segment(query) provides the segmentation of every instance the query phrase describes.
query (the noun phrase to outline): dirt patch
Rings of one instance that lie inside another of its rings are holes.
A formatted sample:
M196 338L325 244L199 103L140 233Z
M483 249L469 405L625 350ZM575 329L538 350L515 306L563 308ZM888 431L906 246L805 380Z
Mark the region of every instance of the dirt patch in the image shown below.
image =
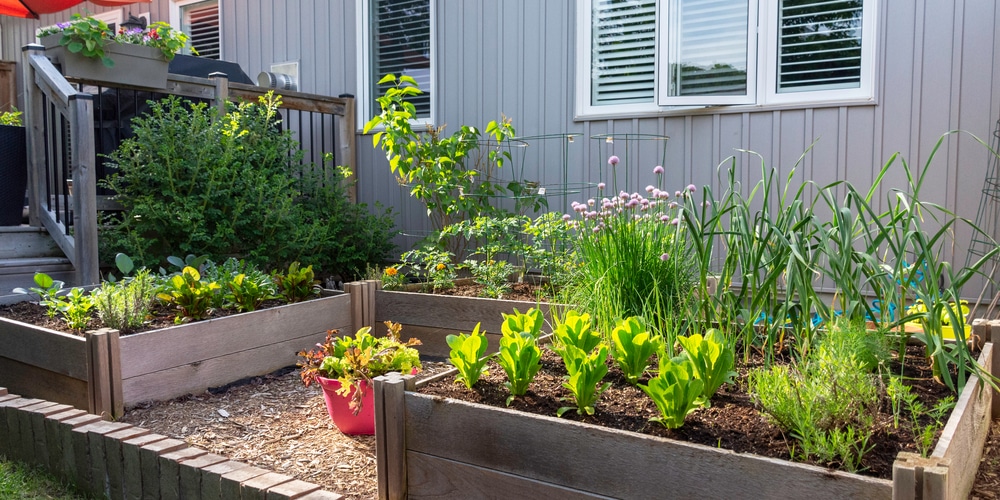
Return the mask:
M991 426L990 433L984 448L977 475L969 499L979 500L984 499L995 499L1000 498L1000 421L994 421Z

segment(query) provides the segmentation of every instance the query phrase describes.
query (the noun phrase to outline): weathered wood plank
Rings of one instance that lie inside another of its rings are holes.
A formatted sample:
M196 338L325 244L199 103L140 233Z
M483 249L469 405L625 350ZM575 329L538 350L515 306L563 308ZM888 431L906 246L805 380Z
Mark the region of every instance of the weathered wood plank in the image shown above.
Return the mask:
M101 280L99 269L98 242L98 227L96 194L97 190L96 156L94 138L93 95L78 93L70 98L69 128L71 172L76 191L73 204L73 245L75 256L73 260L77 273L77 283L83 285L98 284Z
M324 113L342 116L346 114L347 99L293 91L280 91L284 108ZM230 99L244 99L256 102L257 98L265 94L269 89L247 84L231 83L229 91Z
M243 378L262 375L284 367L293 365L297 359L296 352L308 348L325 339L325 332L306 335L281 342L265 345L252 349L237 351L227 355L196 361L162 370L123 378L123 398L126 406L149 400L164 400L183 395L202 392L210 387L221 386ZM347 325L338 325L345 329Z
M537 304L532 302L449 296L404 292L389 292L380 290L375 292L376 307L375 312L375 321L379 322L388 320L407 325L457 329L468 333L478 323L482 323L481 329L499 334L502 321L501 313L513 313L514 309L524 312L533 307L539 307L547 317L549 313L549 304L545 303Z
M409 472L407 490L409 499L486 498L552 498L567 499L584 498L589 499L610 497L559 486L526 478L416 452L408 452L406 458L407 468ZM666 491L664 486L661 495Z
M922 486L922 468L919 468L919 462L923 459L917 454L904 452L898 454L893 466L892 479L893 483L892 488L892 500L915 500L918 496L918 491Z
M447 335L463 333L468 333L472 330L463 331L441 328L419 326L404 324L400 334L403 339L416 338L420 340L421 344L419 350L422 356L426 356L440 358L448 358L450 350L446 340ZM499 339L503 336L496 332L486 332L486 337L488 342L487 353L492 353L497 352L499 345Z
M89 375L86 364L87 350L85 338L67 334L0 317L0 353L4 357L80 380L86 380Z
M113 418L120 415L114 415L111 389L112 383L110 370L111 356L107 329L94 332L88 332L86 337L89 354L90 376L88 386L88 391L90 403L89 412L107 419Z
M947 498L966 498L971 490L979 467L979 462L991 423L992 391L990 387L981 383L978 377L973 376L967 382L930 458L949 461L947 482L943 483L947 486ZM989 368L993 361L995 344L991 342L985 345L978 361L980 365ZM925 483L928 478L925 472Z
M758 498L831 498L890 499L892 482L774 459L740 454L729 451L585 424L407 392L406 397L406 435L408 451L418 452L518 476L620 498L650 498L661 496L665 485L671 485L671 494L681 498L737 498L751 493ZM711 480L724 470L730 481ZM572 463L551 457L572 457Z
M325 334L327 329L341 328L345 330L350 327L350 296L342 295L319 299L168 328L127 336L120 340L122 375L123 379L129 379L146 374L202 362L258 346L266 346L309 338L315 333ZM302 349L311 347L313 343L306 343L297 348Z
M0 381L10 392L70 405L80 409L88 409L89 404L87 382L80 379L0 356Z

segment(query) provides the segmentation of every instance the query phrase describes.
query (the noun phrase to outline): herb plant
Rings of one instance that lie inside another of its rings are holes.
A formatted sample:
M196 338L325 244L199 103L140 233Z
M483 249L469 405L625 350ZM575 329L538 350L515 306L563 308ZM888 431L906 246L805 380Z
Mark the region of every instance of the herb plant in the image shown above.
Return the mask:
M649 420L661 423L671 430L682 426L687 415L698 407L698 400L703 392L704 383L694 376L694 368L688 358L682 357L675 357L666 362L660 364L658 376L650 379L646 385L638 385L653 401L660 413L660 417L655 417Z
M177 324L204 319L212 312L212 305L216 295L221 287L218 283L201 281L201 275L197 269L189 266L184 268L180 274L172 276L166 283L163 291L157 294L157 298L175 307L179 312L173 321Z
M484 287L481 293L483 297L500 299L511 290L510 277L515 271L515 266L504 260L491 260L481 261L470 259L465 262L472 274L474 281Z
M517 329L515 330L505 330L501 338L497 362L504 370L508 380L505 384L511 394L505 402L509 406L516 397L524 394L540 368L541 352L536 343L536 337L527 331Z
M608 348L606 344L602 343L591 352L585 351L571 344L566 344L561 347L559 352L567 369L568 375L563 385L572 394L575 405L558 408L557 416L562 416L565 412L574 409L580 414L594 415L595 405L601 394L611 386L610 382L600 383L609 370L606 363L608 355Z
M115 282L106 281L97 289L92 292L92 299L97 310L98 316L104 324L125 334L133 332L143 324L148 314L155 297L156 278L146 269L140 269L133 277Z
M661 336L651 334L642 324L638 317L630 317L623 320L619 320L611 333L612 347L612 356L622 371L629 383L635 385L648 367L650 357L663 349L663 341Z
M480 323L478 323L470 334L446 335L446 341L450 349L449 359L459 372L455 379L456 383L464 383L469 390L479 379L483 375L488 373L487 363L490 357L485 355L488 345L488 341L484 334L480 332Z

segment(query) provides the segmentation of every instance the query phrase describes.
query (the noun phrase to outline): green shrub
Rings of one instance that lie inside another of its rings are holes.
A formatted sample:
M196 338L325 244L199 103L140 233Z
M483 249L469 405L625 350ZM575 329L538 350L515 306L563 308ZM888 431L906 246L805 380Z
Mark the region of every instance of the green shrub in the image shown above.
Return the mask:
M139 265L156 268L165 255L206 255L218 261L234 255L263 268L282 268L296 260L346 278L360 276L368 263L381 261L392 248L393 225L389 211L369 214L366 205L349 203L339 179L343 169L301 163L302 154L290 131L282 129L277 109L281 99L270 94L256 103L229 104L227 114L221 119L204 104L193 104L174 97L151 103L151 113L133 120L135 137L127 140L109 157L119 170L104 184L115 191L126 212L119 222L106 226L101 236L104 256L121 251L133 257Z

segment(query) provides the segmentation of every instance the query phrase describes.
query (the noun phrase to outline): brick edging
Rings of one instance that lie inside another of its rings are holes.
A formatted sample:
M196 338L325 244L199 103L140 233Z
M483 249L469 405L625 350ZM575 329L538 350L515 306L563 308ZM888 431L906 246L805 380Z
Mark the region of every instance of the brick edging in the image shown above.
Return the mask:
M84 491L102 498L121 499L160 498L195 498L214 499L229 498L275 500L333 500L343 498L340 494L322 490L318 485L228 459L188 445L184 442L124 423L103 421L100 417L66 405L9 394L6 388L0 387L0 453L12 459L43 467L59 478L68 481Z

